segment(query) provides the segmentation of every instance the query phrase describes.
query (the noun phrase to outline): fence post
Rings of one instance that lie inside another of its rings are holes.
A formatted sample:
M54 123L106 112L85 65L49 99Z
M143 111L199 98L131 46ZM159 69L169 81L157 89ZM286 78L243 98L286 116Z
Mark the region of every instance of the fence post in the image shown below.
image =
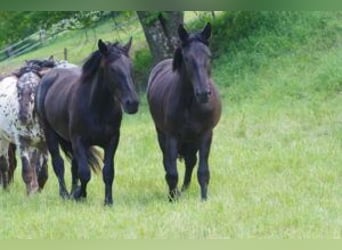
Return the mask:
M64 48L64 60L67 60L67 48Z

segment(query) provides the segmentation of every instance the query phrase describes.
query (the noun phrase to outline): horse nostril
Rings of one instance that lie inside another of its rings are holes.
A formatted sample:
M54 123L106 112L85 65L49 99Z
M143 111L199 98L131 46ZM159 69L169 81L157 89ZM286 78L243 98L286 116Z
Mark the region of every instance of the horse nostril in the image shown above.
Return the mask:
M196 96L199 97L207 97L211 95L211 90L206 90L204 91L196 91Z
M132 114L137 112L138 111L139 101L134 99L129 99L124 102L124 109L127 113Z
M203 91L196 91L196 100L197 98L198 102L203 103L207 103L209 99L210 94L211 96L211 92L210 90L207 90Z

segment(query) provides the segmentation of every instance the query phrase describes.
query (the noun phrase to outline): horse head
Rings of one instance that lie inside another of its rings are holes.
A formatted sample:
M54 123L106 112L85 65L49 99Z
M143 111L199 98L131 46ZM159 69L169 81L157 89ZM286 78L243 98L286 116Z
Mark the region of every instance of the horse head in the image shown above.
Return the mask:
M118 99L122 105L123 109L126 113L133 114L137 112L139 103L138 96L136 92L132 76L132 64L131 60L129 56L129 51L131 47L132 42L132 38L123 46L117 43L112 44L108 43L104 43L101 39L98 42L98 50L102 56L101 66L103 67L105 80L108 84L108 88L114 96L114 98Z
M21 75L18 80L17 84L17 88L19 107L19 119L22 123L26 124L31 122L33 118L34 102L34 97L36 89L40 81L40 76L35 72L31 70Z
M173 71L178 70L180 74L184 74L186 81L191 83L194 93L197 102L202 103L207 103L212 91L209 84L211 75L211 66L210 61L211 53L208 47L208 40L211 35L211 27L210 23L208 23L201 32L190 34L187 32L183 25L179 25L178 32L179 37L181 44L176 50L174 54L173 65Z

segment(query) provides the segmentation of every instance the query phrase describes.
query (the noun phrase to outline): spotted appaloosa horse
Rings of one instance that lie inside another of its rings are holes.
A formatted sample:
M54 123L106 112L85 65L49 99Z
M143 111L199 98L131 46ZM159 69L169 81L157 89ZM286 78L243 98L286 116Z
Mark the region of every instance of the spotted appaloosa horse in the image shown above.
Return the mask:
M22 176L26 185L26 189L28 194L34 193L45 184L47 177L47 165L43 164L42 168L38 172L42 172L46 178L42 178L39 184L35 167L30 164L32 156L36 147L44 155L47 162L47 150L39 124L38 120L33 111L34 105L34 98L35 90L41 80L39 72L42 69L35 64L30 65L28 64L12 75L4 78L0 83L0 168L3 188L7 188L9 180L9 147L11 142L18 147L20 153L22 164Z
M54 67L59 68L74 68L78 66L65 61L58 61L51 57L47 60L27 60L25 66L8 76L3 78L4 82L0 82L0 146L1 150L0 159L0 182L5 189L12 180L17 163L15 152L18 144L23 165L22 175L27 187L27 193L34 193L37 188L37 180L40 191L43 187L47 179L47 163L48 157L47 150L45 146L45 140L42 136L42 132L35 113L34 106L34 95L39 82L40 82L40 77ZM8 143L8 156L5 155L5 148ZM9 90L8 94L5 89Z
M187 189L190 183L192 172L197 160L196 152L199 152L199 164L197 175L201 190L201 197L204 201L207 197L207 190L210 176L209 172L208 159L212 140L213 130L220 118L221 112L221 105L219 95L211 76L210 51L208 45L208 40L211 34L211 27L209 22L202 31L197 33L188 33L182 25L179 26L178 31L181 44L175 51L173 59L167 59L160 62L152 69L149 79L147 91L147 95L149 107L157 132L159 145L163 154L163 163L166 173L166 178L169 188L169 197L171 201L175 199L180 194L177 188L178 179L177 164L177 156L184 158L186 170L182 190Z

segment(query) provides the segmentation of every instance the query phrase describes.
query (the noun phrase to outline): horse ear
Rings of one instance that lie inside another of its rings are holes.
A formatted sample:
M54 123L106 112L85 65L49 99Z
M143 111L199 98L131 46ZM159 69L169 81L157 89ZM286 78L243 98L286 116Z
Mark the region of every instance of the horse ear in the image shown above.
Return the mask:
M208 22L204 28L201 33L202 38L206 40L208 40L210 38L211 34L211 24Z
M180 24L178 28L178 34L181 41L183 42L187 41L187 40L189 36L188 32L185 29L183 25L184 24Z
M100 52L105 55L108 53L108 49L106 44L100 39L98 41L98 47Z
M132 43L132 35L129 40L123 47L124 51L128 54L129 50L130 50Z
M181 48L177 48L175 51L173 61L173 71L174 71L180 68L181 67L182 59L182 55Z

